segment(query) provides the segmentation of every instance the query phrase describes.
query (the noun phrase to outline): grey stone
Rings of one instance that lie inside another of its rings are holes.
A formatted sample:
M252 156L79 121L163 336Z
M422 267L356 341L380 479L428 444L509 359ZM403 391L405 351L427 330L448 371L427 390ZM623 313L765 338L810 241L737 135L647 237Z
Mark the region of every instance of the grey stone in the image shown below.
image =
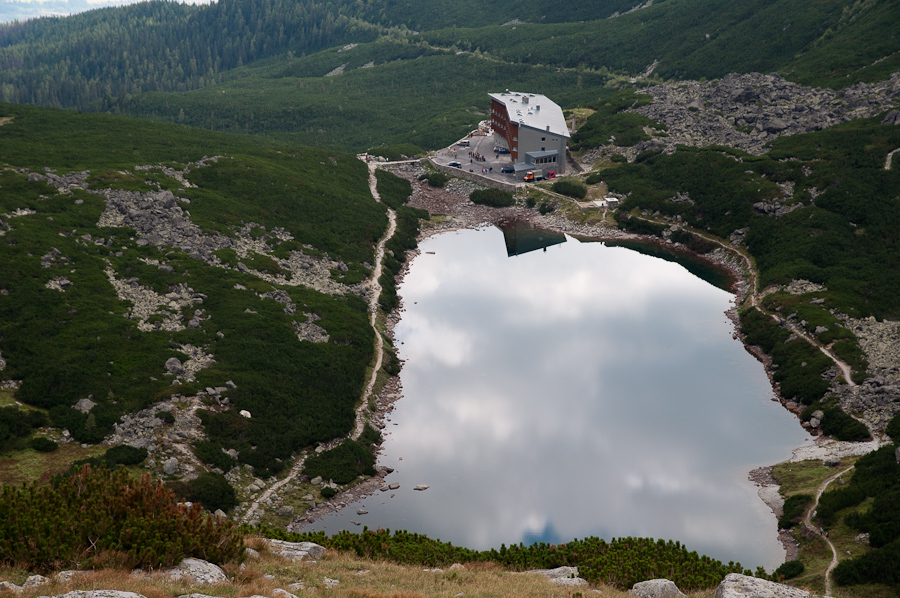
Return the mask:
M309 542L302 542L298 543L269 539L266 541L271 552L294 561L299 561L307 558L314 559L318 559L325 555L325 548L317 544Z
M165 461L163 468L163 473L168 476L175 475L180 470L180 465L177 459L172 457Z
M633 586L629 593L634 596L645 598L668 598L684 596L673 581L666 579L654 579L637 583Z
M184 369L182 363L178 358L172 357L165 362L165 366L168 372L171 374L178 376L182 375L184 373Z
M49 579L41 575L32 575L27 578L23 585L23 588L26 589L38 587L49 583Z
M22 592L23 587L8 581L0 581L0 591L7 591L12 592L17 594Z
M294 594L292 593L280 588L277 588L272 591L272 598L299 598Z
M729 573L716 589L714 598L808 598L811 593L793 587L735 573Z
M191 558L187 558L182 560L178 566L168 572L169 578L174 581L185 579L191 582L199 584L211 584L228 582L228 578L222 569L216 565L200 559Z
M554 569L545 569L528 571L528 573L539 574L546 576L553 584L561 586L573 587L588 586L588 582L578 576L578 567L559 567Z
M132 592L111 590L94 590L90 591L71 591L57 596L54 598L145 598L143 595Z
M88 398L83 398L76 403L73 408L83 413L89 413L94 406L97 404Z
M277 515L282 516L290 516L294 514L294 507L287 505L279 507L277 511Z

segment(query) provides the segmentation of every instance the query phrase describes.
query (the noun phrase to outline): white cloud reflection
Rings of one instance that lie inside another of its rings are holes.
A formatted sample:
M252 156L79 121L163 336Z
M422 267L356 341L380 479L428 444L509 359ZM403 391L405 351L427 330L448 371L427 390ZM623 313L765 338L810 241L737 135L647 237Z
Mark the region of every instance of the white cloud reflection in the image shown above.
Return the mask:
M784 459L805 437L793 416L768 401L772 391L761 367L733 338L723 313L731 296L699 280L678 265L623 249L570 241L546 251L507 258L500 232L490 230L435 236L422 243L423 252L399 289L407 310L394 332L402 344L404 398L398 402L381 461L397 468L388 480L402 483L396 497L367 502L366 525L410 530L477 549L534 540L557 542L594 535L608 538L633 535L680 540L691 549L717 558L773 568L782 558L774 517L763 508L746 476L751 467ZM348 524L356 509L348 506L347 514L327 519L312 528L332 531ZM431 485L425 494L410 490L419 482Z

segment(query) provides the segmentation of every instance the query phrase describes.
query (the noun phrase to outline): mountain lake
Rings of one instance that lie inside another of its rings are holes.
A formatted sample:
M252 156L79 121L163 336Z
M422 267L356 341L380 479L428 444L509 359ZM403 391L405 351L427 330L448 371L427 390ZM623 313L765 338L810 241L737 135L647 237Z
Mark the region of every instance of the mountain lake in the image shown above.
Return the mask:
M534 542L563 543L574 538L635 536L679 540L690 550L752 569L762 564L769 572L785 560L773 512L760 500L747 474L754 468L788 460L792 449L810 441L796 418L777 402L763 367L733 336L734 327L724 312L733 306L734 295L714 285L715 271L700 272L695 263L685 265L649 254L660 250L646 247L641 251L597 242L583 243L570 237L513 223L504 231L495 227L438 234L425 240L398 290L405 308L393 333L400 358L406 361L400 375L403 394L386 420L385 441L377 463L395 468L384 482L401 484L397 490L380 491L310 525L305 530L403 529L475 549Z

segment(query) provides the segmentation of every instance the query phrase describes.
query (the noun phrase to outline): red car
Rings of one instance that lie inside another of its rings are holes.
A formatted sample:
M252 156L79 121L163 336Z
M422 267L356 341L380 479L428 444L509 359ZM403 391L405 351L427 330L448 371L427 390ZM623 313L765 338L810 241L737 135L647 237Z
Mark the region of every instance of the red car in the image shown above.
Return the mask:
M549 172L548 170L547 177L549 179L551 179L556 177L556 175L555 171L550 170Z

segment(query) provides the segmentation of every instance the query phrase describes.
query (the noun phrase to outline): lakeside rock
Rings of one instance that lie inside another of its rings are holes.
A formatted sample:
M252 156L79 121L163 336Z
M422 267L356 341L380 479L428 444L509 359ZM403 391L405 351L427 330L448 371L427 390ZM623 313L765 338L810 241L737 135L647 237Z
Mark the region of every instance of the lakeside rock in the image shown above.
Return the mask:
M811 598L810 592L786 585L730 572L715 590L715 598Z

